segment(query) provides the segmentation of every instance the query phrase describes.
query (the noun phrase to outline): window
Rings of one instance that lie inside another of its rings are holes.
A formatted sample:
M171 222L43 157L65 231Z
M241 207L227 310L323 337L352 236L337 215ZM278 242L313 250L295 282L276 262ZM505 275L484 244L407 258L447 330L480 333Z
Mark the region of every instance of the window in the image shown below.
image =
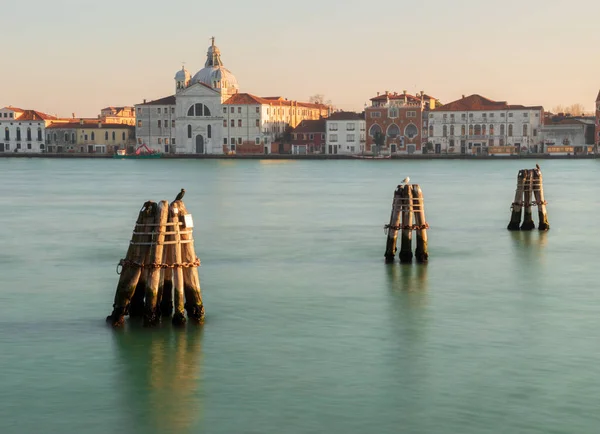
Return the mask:
M485 124L481 126L482 134L484 136L486 135L486 131L487 127Z
M416 117L416 111L408 111L406 115L407 118L412 118Z
M139 107L138 106L137 111L138 115L141 114L141 108Z
M126 138L126 133L124 132L122 132L122 140L124 141Z
M141 145L142 143L142 139L140 138L138 138L138 144Z
M159 145L162 144L162 138L158 138L158 143Z
M5 127L5 140L10 140L10 135L9 128L7 127Z
M258 105L256 108L255 106L256 113L259 113L260 112L260 108Z
M511 137L513 136L513 124L509 124L508 129L508 136Z
M346 137L347 142L354 142L355 140L355 134L347 134L347 139Z
M238 114L241 114L242 112L242 108L240 107L238 107Z
M447 119L447 114L443 114L443 119Z
M443 125L443 137L447 137L447 125Z
M314 140L314 134L309 134L309 140L312 140L310 141Z
M482 132L481 125L478 124L474 126L474 135L479 136L483 135L482 134Z
M456 126L452 125L450 127L450 136L454 136L455 134L455 127Z
M69 137L68 133L65 133L64 136L64 141L68 143L69 141Z
M223 122L223 127L226 128L227 126L227 120L224 119Z
M238 144L240 144L241 146L242 142L242 138L240 137L238 137Z
M489 133L492 137L494 134L494 126L495 125L491 124L489 126Z
M355 124L353 123L347 123L346 126L346 130L349 131L354 131L355 129Z
M161 108L157 108L157 113L160 114L161 114Z
M235 126L235 120L233 119L231 119L230 124L230 125L233 129Z
M400 131L399 127L395 124L392 124L388 127L387 132L387 136L390 138L395 138L399 136L400 135Z
M397 118L399 114L399 111L397 107L390 107L388 111L388 116L391 118Z
M469 134L471 137L474 133L474 127L473 125L469 125Z
M503 118L505 117L505 113L500 113L500 117L504 117Z
M172 138L172 145L175 145L176 143L176 139L174 138Z
M466 119L466 114L462 113L461 115L461 119Z
M138 127L142 127L142 121L140 120L138 120L137 125Z
M461 125L461 134L462 136L466 135L466 127L465 125Z
M171 114L174 114L175 112L175 107L171 107Z
M329 131L336 131L338 130L338 126L337 123L330 123L329 126Z
M503 136L505 135L505 126L506 125L502 124L500 126L500 135Z
M336 142L338 141L338 137L337 134L330 134L329 138L330 140L330 142Z
M241 128L242 126L242 120L240 119L238 119L238 127Z
M434 134L434 129L433 125L429 125L429 136L433 136Z
M116 132L113 131L112 134L112 141L115 141L116 139Z
M369 130L369 134L371 137L375 137L376 134L381 134L382 132L382 130L380 126L376 124L373 124Z
M404 135L412 139L418 135L418 131L417 127L413 124L409 124L405 129L405 131Z
M235 138L232 137L230 141L231 143L231 145L235 145Z
M230 113L234 113L235 112L235 108L233 107L230 108Z
M94 141L95 139L95 133L93 132L91 132L91 140Z
M108 131L105 132L105 138L104 136L105 140L108 140Z
M32 147L31 143L28 143L27 145L27 149L32 149Z
M171 123L171 127L174 128L175 128L175 120L172 120Z
M512 118L513 117L513 113L512 112L508 114L509 115L507 116Z
M213 126L209 125L207 127L207 138L212 138L212 127Z
M371 118L379 118L381 117L381 113L379 112L371 112Z
M27 141L31 141L32 139L31 133L31 129L32 128L28 127L26 133Z
M87 141L88 141L88 136L86 133L84 136L84 140Z
M71 142L74 144L76 141L75 133L72 133L71 138ZM56 141L56 134L54 134L54 141Z
M158 128L161 128L161 120L158 120L157 123Z
M523 126L523 134L521 135L526 136L528 135L528 126L529 125L525 124Z
M490 113L489 117L494 117L494 113Z
M188 110L187 116L192 117L212 116L211 115L209 108L203 104L199 103L195 103L197 104L192 105Z
M19 141L21 140L21 134L20 127L17 127L16 132L16 140Z
M529 117L529 113L528 112L524 112L523 115L524 118L528 118Z
M537 129L533 129L533 135L534 137L537 136Z
M193 126L189 125L187 127L187 132L188 138L192 139L192 127Z
M469 118L473 118L474 114L473 116L473 113L469 113Z
M258 119L256 119L256 125L254 126L259 127L260 127L260 120Z
M227 145L228 141L227 138L224 138L223 140L223 144L226 145Z
M256 143L257 145L260 144L260 138L258 137L256 137L255 141L255 145Z
M485 118L487 118L487 113L482 113L482 117Z

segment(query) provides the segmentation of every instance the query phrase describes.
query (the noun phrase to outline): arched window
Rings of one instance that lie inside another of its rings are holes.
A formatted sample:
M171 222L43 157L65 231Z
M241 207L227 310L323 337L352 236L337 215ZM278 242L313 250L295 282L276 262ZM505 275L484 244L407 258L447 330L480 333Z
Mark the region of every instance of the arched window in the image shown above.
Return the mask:
M31 141L32 140L31 129L32 128L28 127L26 133L27 141Z
M492 124L490 124L489 129L489 133L492 137L494 134L494 125Z
M105 140L109 140L107 139L109 138L108 131L105 131Z
M525 124L523 126L523 136L527 136L528 134L528 126L529 125Z
M5 140L10 140L10 132L8 127L6 127L5 130Z
M43 140L42 137L42 131L41 127L38 127L37 132L37 139L38 141L42 141ZM42 149L41 146L40 148Z
M55 132L53 135L53 140L56 144L57 140L57 135ZM74 144L74 139L73 142Z
M67 144L69 140L69 136L68 133L65 133L64 136L64 140Z
M192 105L188 110L187 116L193 117L210 116L212 116L208 107L200 103L195 103L197 104Z
M400 135L400 131L399 127L395 124L392 124L388 127L387 132L387 136L390 138L395 138L399 136Z
M481 126L482 131L482 135L484 135L485 137L486 133L487 126L485 124Z
M397 118L399 112L397 107L390 107L388 111L388 116L391 118Z
M455 134L455 127L456 126L452 125L450 127L450 136L454 136Z
M467 126L463 125L461 127L461 135L464 136L466 135L466 127Z
M508 129L508 136L511 137L513 136L513 124L509 124Z
M434 134L434 129L433 125L429 125L429 136L433 136Z
M208 125L207 128L207 137L210 138L212 137L212 129L211 125Z
M112 133L112 141L115 141L116 139L116 134L114 130Z
M473 125L469 125L469 134L471 137L474 133L474 129Z
M382 130L380 126L376 124L373 124L369 130L369 134L371 137L375 137L375 135L379 133L380 135L382 132Z
M478 124L474 126L474 135L479 136L482 134L481 125Z
M72 133L71 138L71 142L74 144L76 142L76 138L75 133ZM56 138L55 139L56 141Z
M19 141L21 140L21 132L20 127L17 127L16 132L16 140Z
M91 141L94 141L95 139L95 134L92 130L91 135Z
M500 126L500 135L503 136L505 135L505 126L506 125L502 124Z
M412 139L418 135L418 131L417 127L413 124L411 122L405 129L405 133L403 134L407 137Z
M447 125L443 125L443 137L447 137Z
M45 148L44 144L40 144L40 150L42 150L42 152Z
M188 134L188 138L192 138L192 126L190 125L188 125L187 130Z
M125 140L126 138L126 133L124 132L122 132L122 140Z

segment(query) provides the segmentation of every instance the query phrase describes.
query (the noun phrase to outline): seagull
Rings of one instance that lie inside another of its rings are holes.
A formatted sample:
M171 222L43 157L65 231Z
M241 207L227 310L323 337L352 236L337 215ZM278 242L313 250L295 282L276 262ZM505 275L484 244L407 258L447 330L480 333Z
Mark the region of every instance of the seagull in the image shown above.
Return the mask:
M176 197L175 199L176 201L178 200L182 200L183 197L185 193L185 189L182 188L180 192Z
M407 177L400 183L403 184L408 184L410 180L410 179L411 178Z
M541 170L539 164L536 164L536 166L537 170Z

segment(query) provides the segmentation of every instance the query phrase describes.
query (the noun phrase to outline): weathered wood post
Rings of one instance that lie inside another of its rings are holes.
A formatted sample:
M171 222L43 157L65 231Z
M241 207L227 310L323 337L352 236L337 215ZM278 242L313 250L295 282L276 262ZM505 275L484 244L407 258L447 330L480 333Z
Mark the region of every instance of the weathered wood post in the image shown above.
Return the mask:
M146 266L149 269L147 285L145 289L145 302L144 325L149 326L157 325L160 317L157 310L158 292L161 285L161 273L164 256L163 257L166 228L169 212L169 205L167 201L163 200L158 204L158 208L154 220L154 231L150 249L149 259Z
M163 286L160 299L160 308L161 316L168 317L172 315L173 309L173 284L172 280L173 272L171 268L166 268L163 270ZM169 256L169 250L171 246L167 245L164 253L166 258L170 257ZM169 231L173 231L172 227L169 227ZM173 238L167 238L169 240Z
M182 228L183 229L180 233L181 255L181 260L183 272L185 300L186 298L185 307L188 319L200 324L204 318L204 310L201 293L200 282L197 268L200 264L200 259L196 256L193 235L193 223L192 216L187 210L183 201L174 201L179 210L179 221L183 223Z
M526 170L520 170L518 173L517 182L517 186L514 200L511 207L512 210L511 219L507 228L509 230L520 230L521 219L523 203L524 185L525 174Z
M525 170L524 187L523 202L524 200L524 215L523 222L520 229L523 230L532 230L536 227L532 218L532 183L533 181L532 170Z
M424 263L428 261L428 244L427 231L428 225L425 218L424 201L422 190L419 185L416 184L412 186L413 210L415 214L416 236L417 237L415 255L417 262Z
M410 185L407 184L403 186L401 203L402 205L402 222L401 243L400 254L399 252L400 263L411 263L413 258L412 247L413 217L412 190Z
M543 178L541 170L537 165L533 172L533 190L536 204L538 208L538 229L541 231L546 231L550 229L550 226L548 220L546 206L547 202L546 202L544 197L543 182Z
M391 214L389 224L383 227L387 232L387 241L385 255L385 259L386 263L393 263L397 249L397 238L401 220L401 208L403 189L401 185L398 186L394 193Z
M126 256L120 261L119 266L123 268L119 271L120 276L115 295L112 313L105 319L115 327L124 325L124 316L128 314L130 305L133 295L140 280L145 259L149 250L149 244L152 234L152 225L156 211L156 203L148 200L143 206L139 213Z
M174 201L169 208L170 223L173 223L173 229L174 235L173 242L173 246L170 250L172 255L169 262L173 267L173 289L174 311L172 319L173 325L180 326L185 324L186 320L184 312L184 305L185 301L184 294L184 285L183 270L181 266L182 260L180 227L179 210Z

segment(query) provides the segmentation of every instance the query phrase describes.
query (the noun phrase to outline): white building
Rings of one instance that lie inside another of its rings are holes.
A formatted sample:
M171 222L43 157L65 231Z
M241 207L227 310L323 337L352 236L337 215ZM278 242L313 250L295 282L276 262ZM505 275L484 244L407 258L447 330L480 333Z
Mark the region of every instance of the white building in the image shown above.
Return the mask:
M138 146L144 145L152 149L162 152L168 153L172 152L176 149L175 130L176 121L175 108L176 96L169 96L156 100L142 103L135 106L136 120L136 128L135 132Z
M513 147L515 152L542 152L542 140L540 132L540 128L543 122L543 106L534 106L510 105L505 102L493 101L475 94L444 105L428 113L429 142L433 147L433 153L450 153L473 154L501 152L503 146Z
M326 139L325 154L358 154L364 152L366 139L366 122L363 114L352 112L335 112L326 119Z
M25 110L10 106L0 109L0 152L15 152L36 153L45 152L46 148L45 139L46 135L45 132L46 126L52 122L57 120L57 118L34 110Z

